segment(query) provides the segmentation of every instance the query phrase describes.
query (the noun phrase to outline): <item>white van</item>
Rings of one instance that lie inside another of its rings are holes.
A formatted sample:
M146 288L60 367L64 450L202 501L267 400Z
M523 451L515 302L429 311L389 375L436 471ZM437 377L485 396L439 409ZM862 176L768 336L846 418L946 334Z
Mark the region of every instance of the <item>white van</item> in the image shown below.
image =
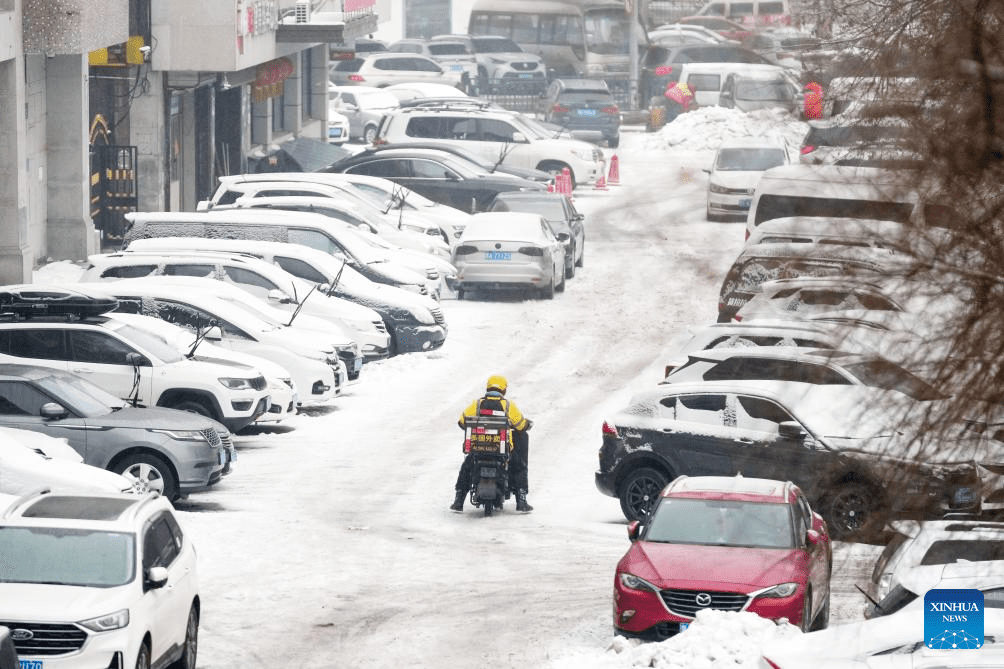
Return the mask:
M766 76L791 79L791 75L787 73L785 69L776 65L724 62L718 63L686 63L681 66L679 82L694 85L696 101L699 106L717 106L719 103L722 86L728 75L734 73L752 76L759 78Z
M792 14L789 0L710 0L697 14L703 16L723 16L739 23L760 26L786 26L792 24Z
M789 165L770 169L764 172L755 191L747 219L746 238L764 221L793 216L820 216L888 220L902 223L921 222L938 227L946 227L956 215L950 206L923 201L916 190L909 186L912 176L906 171L868 167L856 167L825 165Z

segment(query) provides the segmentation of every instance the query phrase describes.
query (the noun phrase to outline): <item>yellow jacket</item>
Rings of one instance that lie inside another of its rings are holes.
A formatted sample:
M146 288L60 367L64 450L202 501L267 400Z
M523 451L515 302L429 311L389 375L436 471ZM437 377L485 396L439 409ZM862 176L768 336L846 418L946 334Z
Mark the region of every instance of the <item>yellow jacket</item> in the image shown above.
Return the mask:
M506 399L498 391L489 391L485 396L474 401L462 413L457 424L464 430L467 426L467 420L475 418L480 407L487 410L500 410L505 411L510 427L515 430L521 430L526 428L529 422L521 413L514 403ZM511 444L512 437L510 432L509 439Z

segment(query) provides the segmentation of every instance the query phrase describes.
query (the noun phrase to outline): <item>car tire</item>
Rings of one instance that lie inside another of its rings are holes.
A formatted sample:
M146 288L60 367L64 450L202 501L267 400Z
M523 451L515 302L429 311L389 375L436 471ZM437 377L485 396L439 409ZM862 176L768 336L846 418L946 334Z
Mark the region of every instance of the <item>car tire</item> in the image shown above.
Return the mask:
M576 271L575 273L576 264L574 260L574 250L573 253L573 261L566 266L564 273L565 279L574 278Z
M134 481L142 483L149 489L159 491L161 495L172 501L178 498L180 494L176 477L170 466L159 456L148 453L137 453L125 457L115 465L113 471Z
M150 651L149 646L144 642L141 646L138 652L135 667L135 669L150 669L151 664Z
M850 481L840 485L824 499L822 513L834 539L840 540L868 538L879 526L875 491L865 484L855 481Z
M174 669L196 669L198 642L199 614L194 604L190 609L186 626L186 633L182 648L182 655L175 664Z
M619 133L618 135L608 138L607 142L608 148L619 148Z
M830 609L830 595L828 592L825 600L824 600L822 608L813 621L809 631L818 631L828 628Z
M371 144L376 140L378 128L372 125L369 125L364 128L363 135L363 139L366 144Z
M584 246L583 246L580 253L578 260L575 263L576 266L580 268L583 267L584 261Z
M465 290L462 288L458 288L456 292L456 299L459 300L463 300L465 296Z
M560 283L556 285L555 290L557 292L564 292L566 287L566 275L563 270L561 274L561 279Z
M536 166L536 169L546 172L554 176L560 175L564 168L568 168L571 182L571 187L574 191L576 184L575 176L569 165L556 161L544 161Z
M216 420L217 418L212 410L202 402L195 400L184 400L167 406L167 408L188 412L203 416Z
M553 279L548 286L541 289L540 293L542 298L547 299L553 299L555 294L555 287Z
M627 476L622 484L619 497L622 511L628 520L645 521L652 510L660 492L672 478L661 471L650 467L642 467L633 471Z

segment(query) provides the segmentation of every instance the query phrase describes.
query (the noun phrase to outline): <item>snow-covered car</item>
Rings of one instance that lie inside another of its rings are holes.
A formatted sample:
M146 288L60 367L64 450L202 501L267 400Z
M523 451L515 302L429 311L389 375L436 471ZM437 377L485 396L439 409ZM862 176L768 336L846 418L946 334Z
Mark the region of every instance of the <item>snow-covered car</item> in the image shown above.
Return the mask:
M547 72L544 60L539 54L526 52L514 40L501 36L483 35L477 36L454 34L433 36L430 42L461 43L467 45L467 50L475 55L478 66L478 75L475 83L480 94L501 93L540 93L547 84Z
M329 101L328 117L327 121L328 135L328 143L336 145L342 145L349 141L350 137L350 122L348 117L338 111L338 107Z
M812 510L804 494L794 483L751 477L679 476L660 492L650 517L629 524L628 534L633 544L617 564L614 582L614 630L618 634L660 641L687 629L700 610L749 611L772 620L786 620L804 631L826 628L829 619L832 548L825 521Z
M721 217L746 217L756 185L764 170L790 163L787 147L783 142L766 139L754 139L744 138L725 141L717 150L711 168L705 171L709 174L708 181L706 215L709 220L717 220Z
M367 54L361 57L333 62L329 68L329 78L332 83L345 86L371 86L380 88L396 83L419 81L426 81L445 84L463 88L464 73L450 71L431 58L416 54L391 53L386 51Z
M912 565L900 570L898 581L883 598L865 607L864 618L877 619L892 615L918 601L923 601L927 592L932 589L977 589L983 591L985 609L1004 609L1004 558L970 562L965 560L954 562Z
M394 95L403 104L433 98L469 98L466 93L452 86L429 82L409 82L405 83L393 84L384 88L383 90Z
M440 304L429 297L391 286L373 282L330 254L302 245L277 242L169 237L160 239L145 239L133 241L129 247L139 250L215 250L246 253L276 264L295 276L312 284L319 285L322 291L372 308L380 313L392 337L392 350L397 354L438 348L444 343L447 332L446 322Z
M446 70L460 74L463 88L469 91L475 90L478 76L478 62L473 52L465 42L461 40L450 41L446 40L439 40L435 41L413 38L406 38L393 43L388 48L388 52L403 53L416 53L433 59L441 64Z
M454 249L454 264L457 268L456 290L458 299L463 299L468 291L509 289L534 290L549 300L565 289L565 249L563 240L556 236L548 222L539 214L507 212L487 212L473 215Z
M329 108L349 118L350 138L362 140L368 144L374 140L383 114L400 106L399 99L383 89L370 86L331 86L329 90Z
M185 667L196 667L201 604L196 554L191 538L183 531L171 503L162 497L113 494L40 494L21 497L0 516L0 619L10 628L22 669L69 667L164 667L176 662Z
M890 514L909 512L938 514L974 511L997 478L985 483L977 461L992 460L992 448L981 439L960 437L953 444L904 433L903 426L911 424L911 411L920 411L913 401L878 403L880 395L868 387L815 385L762 381L703 381L695 383L668 384L635 394L626 407L604 422L595 483L602 493L620 499L622 511L629 520L643 520L650 512L659 490L678 475L756 476L791 480L801 487L825 519L834 538L873 534Z
M565 278L573 278L577 267L583 266L586 234L583 216L568 197L559 193L528 193L512 192L498 194L490 207L490 211L501 212L511 212L534 213L542 215L550 225L555 234L561 238L565 247Z
M90 293L114 295L119 301L119 311L161 318L204 336L209 342L235 350L270 358L290 371L298 388L301 406L324 405L340 394L347 380L347 370L329 339L312 332L299 332L267 322L234 304L215 296L212 292L193 290L191 284L186 287L176 280L161 277L156 279L141 278L83 284Z
M892 536L876 561L865 590L873 600L881 600L900 582L902 574L915 566L960 563L971 563L1004 560L1004 523L984 520L950 519L952 520L900 521L891 524Z

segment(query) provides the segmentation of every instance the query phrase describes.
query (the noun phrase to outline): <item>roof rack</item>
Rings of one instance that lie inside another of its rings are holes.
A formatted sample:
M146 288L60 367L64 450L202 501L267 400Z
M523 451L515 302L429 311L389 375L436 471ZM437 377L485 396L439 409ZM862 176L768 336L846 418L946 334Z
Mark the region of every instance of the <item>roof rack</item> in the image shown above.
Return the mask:
M115 310L118 306L118 300L112 297L94 296L72 290L58 288L46 289L26 286L22 288L16 287L0 291L0 311L6 318L9 313L11 320L26 320L39 317L59 317L68 320L78 320L100 315Z
M488 110L495 109L496 105L493 102L475 99L455 98L448 98L434 99L420 99L400 105L402 109L414 109L419 108L425 110L450 109L481 109Z

